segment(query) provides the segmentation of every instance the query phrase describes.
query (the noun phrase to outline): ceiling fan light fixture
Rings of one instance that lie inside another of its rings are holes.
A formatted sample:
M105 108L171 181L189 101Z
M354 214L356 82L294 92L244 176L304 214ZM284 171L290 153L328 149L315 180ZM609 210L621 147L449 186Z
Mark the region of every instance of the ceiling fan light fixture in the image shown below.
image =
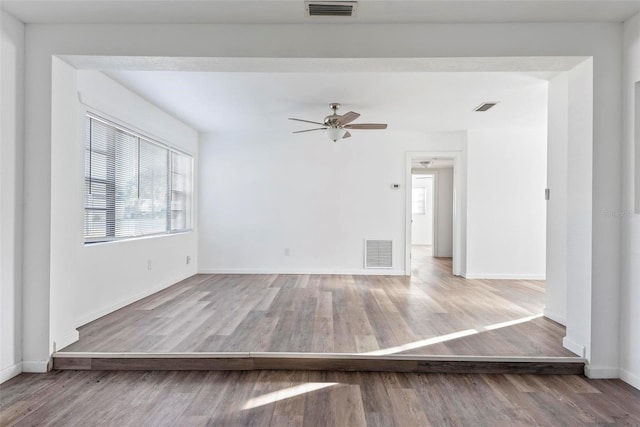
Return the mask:
M337 114L340 104L338 103L331 103L329 106L333 113L325 117L323 122L319 122L289 117L290 120L323 126L317 128L295 131L292 133L303 133L322 130L327 130L327 135L332 141L336 142L340 139L351 138L350 130L378 130L387 128L387 124L381 123L353 123L361 114L351 111L341 115Z
M329 127L331 128L327 128L327 134L332 141L335 142L338 140L343 138L347 131L346 129L338 127Z

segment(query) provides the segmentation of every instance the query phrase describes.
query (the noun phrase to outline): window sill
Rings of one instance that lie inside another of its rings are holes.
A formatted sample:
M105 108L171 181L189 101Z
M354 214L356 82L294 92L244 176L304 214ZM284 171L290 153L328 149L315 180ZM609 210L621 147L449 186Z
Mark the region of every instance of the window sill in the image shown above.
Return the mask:
M161 233L139 236L135 236L131 237L110 239L90 241L85 241L84 244L85 247L101 246L107 244L111 244L144 240L162 238L188 234L193 232L193 229L188 229L166 233Z

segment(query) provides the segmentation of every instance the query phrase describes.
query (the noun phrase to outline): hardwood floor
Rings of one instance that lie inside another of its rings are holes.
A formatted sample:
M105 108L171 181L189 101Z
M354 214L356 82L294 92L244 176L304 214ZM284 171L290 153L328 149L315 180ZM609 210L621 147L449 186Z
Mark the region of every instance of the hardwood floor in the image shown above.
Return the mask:
M451 260L433 258L415 248L413 276L281 275L198 275L79 328L80 340L61 351L122 352L311 352L356 353L379 355L405 354L436 355L528 356L575 356L561 346L565 327L540 316L543 308L544 281L467 280L451 275Z
M281 371L217 372L171 371L135 372L59 371L47 374L22 374L0 386L0 425L5 426L158 426L162 425L185 426L385 426L491 426L640 426L640 391L618 380L588 380L581 376L411 374Z

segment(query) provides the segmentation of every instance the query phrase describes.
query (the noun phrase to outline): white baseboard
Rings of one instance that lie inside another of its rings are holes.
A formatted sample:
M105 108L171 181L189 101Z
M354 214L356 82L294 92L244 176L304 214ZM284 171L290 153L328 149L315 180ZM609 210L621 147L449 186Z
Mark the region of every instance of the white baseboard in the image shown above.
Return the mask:
M619 375L620 379L624 381L634 387L640 390L640 375L637 375L630 372L624 369L620 368L619 371Z
M0 373L0 384L18 375L23 372L23 364L24 363L20 362L15 364L1 370Z
M343 270L339 269L232 269L202 268L198 270L198 274L245 274L249 275L254 274L294 274L298 275L303 274L330 275L373 275L396 276L404 276L405 274L404 270L390 269L347 269Z
M585 374L588 378L593 379L612 379L619 378L619 368L615 367L602 367L587 365L585 368Z
M565 336L562 343L564 348L569 349L567 350L571 351L580 357L585 357L585 348L584 346L573 341L569 338Z
M464 278L474 280L484 279L493 280L546 280L546 275L524 274L513 274L479 273L467 273L463 275Z
M158 285L147 289L134 295L128 297L89 313L82 316L76 321L78 327L86 324L90 322L115 311L139 300L162 290L194 275L195 274L190 273L170 280L163 281Z
M566 326L566 317L549 310L545 307L543 310L543 315L548 318L564 326Z
M30 373L44 373L48 372L49 364L51 362L47 361L22 361L22 371Z

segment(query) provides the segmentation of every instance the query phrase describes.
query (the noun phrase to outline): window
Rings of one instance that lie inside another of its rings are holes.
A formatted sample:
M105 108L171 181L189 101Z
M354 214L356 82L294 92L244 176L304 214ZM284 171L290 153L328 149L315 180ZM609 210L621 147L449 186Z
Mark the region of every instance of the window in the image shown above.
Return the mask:
M95 116L89 115L86 120L85 143L85 202L84 231L85 243L108 241L150 235L184 231L191 229L192 157Z

